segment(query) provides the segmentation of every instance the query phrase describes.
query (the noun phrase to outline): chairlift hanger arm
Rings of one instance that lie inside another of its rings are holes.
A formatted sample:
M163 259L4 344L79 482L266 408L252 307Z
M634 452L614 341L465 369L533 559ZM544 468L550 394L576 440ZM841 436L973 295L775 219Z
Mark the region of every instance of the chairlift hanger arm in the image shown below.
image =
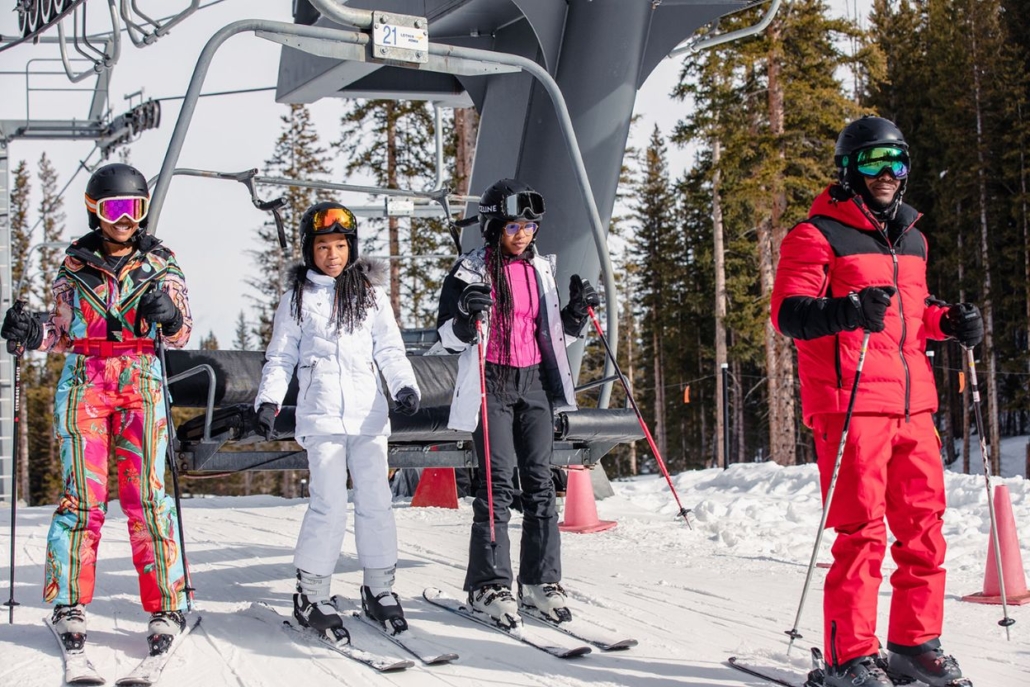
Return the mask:
M772 21L783 0L771 0L768 10L758 22L752 26L722 34L707 33L691 37L669 53L668 57L675 57L687 53L694 53L755 35L765 30ZM730 14L746 10L764 3L769 0L759 0L759 1L735 11Z

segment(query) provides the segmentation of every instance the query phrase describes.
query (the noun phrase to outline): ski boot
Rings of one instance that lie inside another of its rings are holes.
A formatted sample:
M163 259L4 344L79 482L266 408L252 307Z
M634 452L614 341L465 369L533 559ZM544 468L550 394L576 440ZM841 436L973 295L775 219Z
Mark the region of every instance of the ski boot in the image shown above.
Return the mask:
M907 647L889 643L886 671L896 683L901 684L901 680L920 681L931 687L972 687L972 682L964 677L956 659L949 655L945 655L937 639L915 647Z
M149 621L147 639L151 656L157 655L167 652L177 636L184 631L186 624L185 616L181 611L172 610L170 611L159 611L152 614Z
M55 606L50 621L67 651L78 651L84 649L86 638L86 623L85 606L81 604Z
M888 676L881 666L878 655L857 657L839 666L827 665L824 670L822 685L826 687L854 687L860 685L864 687L894 687L894 683ZM808 684L812 684L810 675Z
M517 604L509 588L501 585L488 585L469 592L468 602L472 609L486 615L503 629L514 629L522 623Z
M518 597L520 606L525 608L534 609L555 623L570 622L573 616L567 605L567 596L562 586L556 583L530 584L519 584Z
M408 626L396 594L389 590L380 591L376 593L368 586L361 586L362 608L366 616L380 623L387 629L392 629L392 634L398 634L407 630Z
M294 617L301 626L312 630L333 644L348 643L350 639L349 634L343 625L343 621L330 600L331 575L322 576L314 575L298 569L296 591L293 596L294 606Z

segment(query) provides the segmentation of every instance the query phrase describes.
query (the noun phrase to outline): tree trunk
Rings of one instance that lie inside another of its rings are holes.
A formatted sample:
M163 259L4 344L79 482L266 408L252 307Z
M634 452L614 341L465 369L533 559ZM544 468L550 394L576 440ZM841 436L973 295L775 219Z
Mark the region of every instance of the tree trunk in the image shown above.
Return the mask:
M975 31L970 31L972 38L974 103L976 118L978 168L977 172L979 201L980 246L983 274L983 291L982 298L984 329L984 356L987 366L988 423L989 427L991 470L993 474L1000 474L1000 436L996 365L994 352L993 331L993 311L990 257L989 253L987 211L986 164L984 151L983 116L981 98L981 78L978 60L977 38Z
M715 275L714 279L715 291L715 348L716 404L715 443L716 449L715 466L724 461L724 457L729 455L725 445L725 432L724 383L722 371L723 365L727 363L727 350L725 320L727 311L724 245L724 227L720 194L721 172L719 167L721 156L721 141L717 138L712 141L712 162L714 171L712 185L713 250Z
M770 451L772 460L783 465L795 464L796 450L792 344L788 339L777 334L768 318L766 324L766 359L767 363L770 435ZM762 296L767 299L771 295L779 247L787 231L781 221L786 208L786 192L781 175L776 173L770 193L772 201L767 225L760 239ZM771 47L767 58L769 131L777 141L777 155L781 170L786 160L782 141L784 134L784 94L781 76L781 45L782 23L774 19L767 32Z
M475 153L478 124L478 115L474 108L460 108L454 110L454 125L456 136L456 189L459 194L470 194L470 185L473 161Z
M661 339L658 332L658 326L653 327L652 341L654 353L654 403L655 425L654 437L657 448L663 460L667 454L666 447L667 435L665 417L664 361Z
M970 383L968 378L962 389L962 422L963 444L962 450L963 462L963 474L970 474L971 426L971 419L970 406L971 400ZM956 204L956 216L959 220L958 224L957 247L959 255L958 266L958 281L960 285L959 302L965 302L966 298L964 283L964 245L963 232L961 228L961 203ZM959 369L963 370L963 375L967 377L968 373L965 356L963 356Z
M635 333L634 320L629 307L625 305L623 312L626 313L626 321L623 329L626 337L624 349L626 357L626 382L630 388L626 394L632 393L635 376L635 366L634 345ZM629 467L631 476L638 474L637 441L629 443ZM626 291L623 302L627 304L632 303L631 280L625 278ZM629 399L627 395L627 407L629 407Z
M396 319L400 322L401 316L400 292L401 288L400 262L395 258L400 255L399 222L396 217L388 217L388 253L394 259L390 259L390 302ZM398 188L397 152L396 104L392 102L386 106L387 112L386 116L387 126L386 134L387 158L387 187L393 189Z
M732 380L732 393L736 403L732 403L734 419L732 423L735 435L736 451L736 462L741 463L746 461L745 427L743 393L741 378L742 374L740 363L735 360L732 366L733 375Z
M1027 176L1024 145L1020 145L1020 193L1021 197L1020 216L1023 230L1024 248L1024 293L1026 313L1025 329L1028 341L1027 345L1030 349L1030 213L1027 202L1028 195ZM1023 128L1021 104L1017 109L1020 127ZM1027 372L1030 373L1030 355L1027 355ZM1030 478L1029 472L1026 477Z

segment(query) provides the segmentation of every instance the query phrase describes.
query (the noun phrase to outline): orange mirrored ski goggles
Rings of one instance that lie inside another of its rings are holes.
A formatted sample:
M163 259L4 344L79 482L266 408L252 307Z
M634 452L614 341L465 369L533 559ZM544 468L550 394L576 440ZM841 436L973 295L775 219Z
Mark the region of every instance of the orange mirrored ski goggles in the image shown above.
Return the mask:
M335 231L340 231L346 233L356 231L356 219L352 212L345 208L331 208L318 211L314 214L313 221L313 230L315 234L324 233L331 233Z

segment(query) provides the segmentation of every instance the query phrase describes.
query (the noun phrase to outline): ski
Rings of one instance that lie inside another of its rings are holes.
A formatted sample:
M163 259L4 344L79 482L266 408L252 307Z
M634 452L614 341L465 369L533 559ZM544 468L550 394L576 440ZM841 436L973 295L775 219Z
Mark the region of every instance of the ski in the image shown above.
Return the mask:
M534 621L560 631L570 636L585 642L605 652L612 651L625 650L638 645L638 641L632 638L616 639L606 635L593 629L583 622L575 620L559 623L541 613L538 609L522 606L519 613L525 618L529 618Z
M346 657L372 668L378 672L389 672L405 670L415 664L411 661L406 659L380 655L357 648L349 639L334 642L324 635L312 629L296 625L281 614L274 608L263 603L256 603L251 606L275 616L276 620L280 621L283 630L295 636L318 644Z
M808 680L803 681L800 679L790 680L779 677L768 672L760 668L750 666L740 662L737 656L733 656L728 659L729 665L733 668L746 674L774 684L786 687L811 687L811 685L822 685L822 683L813 683Z
M367 616L361 611L356 611L346 599L338 596L333 596L330 601L340 614L349 614L356 618L369 627L374 629L395 644L417 658L425 665L434 665L452 662L459 658L457 653L440 651L440 647L427 638L416 628L409 626L407 630L401 633L395 634L381 623Z
M77 648L66 644L47 616L43 620L53 633L61 650L65 671L65 684L78 686L93 685L103 685L107 682L96 670L86 654L84 642Z
M430 603L483 626L511 637L521 642L559 658L569 658L581 656L591 653L591 648L587 646L568 647L550 644L546 640L522 625L515 628L506 628L499 625L483 613L477 612L439 589L429 587L423 591L423 597Z
M198 615L195 619L188 623L181 633L171 643L166 651L149 655L145 658L126 676L116 681L116 685L120 687L148 687L158 681L169 659L183 641L201 623L201 616Z

